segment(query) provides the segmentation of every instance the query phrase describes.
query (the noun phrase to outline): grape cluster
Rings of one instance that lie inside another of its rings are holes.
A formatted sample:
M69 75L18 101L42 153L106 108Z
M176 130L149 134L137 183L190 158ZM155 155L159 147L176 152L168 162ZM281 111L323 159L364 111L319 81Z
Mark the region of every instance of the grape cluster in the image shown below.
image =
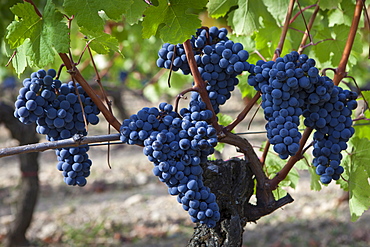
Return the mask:
M322 183L327 184L331 182L331 180L338 180L345 169L340 165L342 157L341 151L347 149L347 143L349 139L354 133L354 129L352 126L352 112L357 106L357 93L342 89L342 88L335 86L332 93L329 101L324 104L322 108L317 108L316 111L312 111L308 119L310 119L309 126L315 128L316 132L314 134L314 145L313 156L314 154L313 164L316 168L316 172L319 176Z
M44 108L44 115L36 121L37 125L36 130L38 133L46 135L48 140L51 141L70 138L75 134L88 134L86 133L84 118L86 119L86 122L95 125L99 122L98 114L101 113L97 107L81 86L77 82L76 89L74 83L72 80L71 82L62 84L58 91L57 98L52 101L51 104ZM76 92L77 89L78 95Z
M82 145L78 147L62 148L56 150L57 160L58 158L57 168L60 172L61 170L64 177L64 182L68 185L72 185L85 186L87 182L86 179L90 174L90 169L92 162L88 157L87 151L89 150L89 145Z
M54 79L56 72L53 68L46 71L40 70L31 74L31 78L26 78L23 82L23 87L19 90L19 94L15 103L16 108L14 114L21 122L26 124L37 123L36 129L37 133L46 135L47 140L54 141L69 138L76 134L87 135L84 122L96 125L99 121L98 115L100 111L83 89L78 83L71 82L62 84L58 79ZM59 163L57 165L58 170L63 171L64 181L69 185L76 185L83 186L87 183L85 177L89 176L90 172L91 161L87 156L88 146L81 146L78 148L74 147L57 149L56 152Z
M19 89L19 94L15 103L15 107L14 116L19 119L22 123L27 124L35 123L39 117L44 116L44 110L52 101L56 99L55 91L61 86L61 82L57 79L52 79L56 76L56 72L54 69L50 69L46 72L45 70L40 70L31 74L31 78L26 78L23 82L23 87Z
M296 51L270 62L258 61L255 65L251 65L249 72L248 83L262 93L262 106L267 124L266 123L267 136L274 149L283 160L291 155L295 155L299 148L301 134L298 130L300 114L305 117L304 124L316 130L314 134L315 148L313 152L314 158L313 163L322 183L330 183L331 179L338 180L343 169L340 165L341 156L340 152L347 148L347 142L354 132L352 126L351 113L357 106L356 100L357 94L334 86L333 82L329 77L319 75L319 71L315 66L315 61L304 54L299 55Z
M220 214L215 195L203 183L201 164L207 162L207 155L214 153L214 148L217 144L217 134L215 129L210 125L206 121L212 117L212 112L206 109L206 105L202 102L192 100L188 108L181 109L179 114L173 111L173 106L166 103L161 103L158 108L144 108L123 122L121 129L121 140L126 143L144 145L143 152L154 165L153 170L154 175L158 176L159 180L165 183L168 187L169 194L173 195L177 195L178 200L189 214L193 222L198 222L205 224L209 227L214 227L220 218Z
M223 28L212 27L208 29L198 29L196 36L193 36L190 41L192 46L195 60L202 78L207 84L206 88L208 92L213 108L216 114L219 112L219 105L225 104L226 100L230 98L232 92L239 81L236 77L244 71L248 71L251 65L246 61L249 57L249 53L243 49L242 43L235 43L227 38L227 29ZM173 45L165 43L159 51L158 54L157 66L163 68L175 70L181 69L184 74L189 74L190 70L183 46L182 44Z
M300 93L302 89L299 82L300 78L305 75L297 75L302 69L298 52L293 52L281 58L277 58L276 62L271 61L267 62L262 61L258 61L256 65L251 67L248 79L248 83L256 89L262 92L262 108L264 109L265 119L268 121L265 127L267 131L267 136L271 144L274 144L274 151L278 153L281 159L286 159L291 155L295 155L299 148L299 141L302 134L298 131L299 121L299 117L302 113L302 108L304 105L304 98L302 98Z

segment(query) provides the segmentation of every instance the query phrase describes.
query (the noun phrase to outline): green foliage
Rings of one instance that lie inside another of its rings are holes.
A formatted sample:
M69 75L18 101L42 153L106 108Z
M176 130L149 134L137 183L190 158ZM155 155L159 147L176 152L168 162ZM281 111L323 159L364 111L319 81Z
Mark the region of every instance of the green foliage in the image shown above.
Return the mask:
M238 5L238 1L236 0L210 0L207 5L209 15L214 18L224 17L229 11L231 8Z
M15 49L22 45L24 46L23 48L18 50L20 56L29 57L28 63L32 66L42 67L54 61L55 52L60 53L64 53L68 51L69 45L68 30L66 23L62 22L63 16L55 10L55 5L49 0L46 4L42 18L36 14L32 5L27 2L17 4L10 9L19 19L14 21L7 28L8 32L6 38L11 49ZM22 62L15 68L19 69L18 73L22 71L22 66L25 65L23 57ZM28 38L31 42L24 43Z
M355 130L355 136L359 137L360 138L365 138L369 140L370 140L370 110L368 109L364 112L363 117L366 119L356 121L354 126ZM366 99L366 97L368 97L367 102L369 102L370 96L370 91L364 91L362 92Z
M158 32L161 39L165 42L176 44L181 43L190 38L194 34L195 30L201 26L201 22L196 14L188 13L189 9L201 9L206 6L207 1L203 0L173 0L169 1L163 0L159 0L159 6L151 6L146 9L144 13L145 17L143 23L143 37L147 39Z
M172 73L171 76L170 83L171 81L171 86L169 89L168 84L168 76L169 72L166 72L158 81L158 83L150 84L145 86L143 93L149 100L153 102L157 102L162 99L169 100L173 99L176 95L184 89L184 83L188 83L189 86L190 78L187 76L185 76L180 73Z
M123 14L131 7L134 2L133 0L119 0L101 1L79 0L64 0L64 9L69 16L73 15L76 20L78 25L90 31L97 32L103 32L104 28L105 21L99 15L99 11L103 10L106 15L109 19L117 21L121 19Z
M219 113L217 114L218 122L219 124L223 126L228 126L234 119L230 116L225 114ZM218 142L217 147L216 145L215 150L221 153L224 150L225 144L221 142ZM212 155L212 159L217 159L214 156L216 155ZM236 131L232 130L233 133Z
M265 166L266 171L270 178L273 178L276 174L278 172L283 168L287 161L288 160L283 160L278 157L278 156L271 153L272 154L268 155L268 159L266 159ZM296 169L292 169L284 180L280 183L280 187L288 187L288 186L294 189L296 188L299 179L299 175L297 170Z
M125 20L131 25L136 24L138 23L141 18L142 20L144 10L146 9L148 5L144 2L146 1L132 1L131 4L132 4L131 6L127 11L125 16Z
M228 20L228 24L233 28L234 32L238 35L249 35L253 32L259 29L261 25L259 16L268 16L268 11L267 13L266 8L261 1L250 1L238 0L239 7L233 11L229 13Z
M352 221L357 220L364 212L370 208L370 183L369 185L370 170L368 165L370 162L370 158L368 154L370 150L370 140L365 138L360 138L356 136L350 139L351 148L349 148L349 155L346 156L342 163L345 170L342 176L343 176L345 180L338 180L338 182L344 190L349 191L350 195L349 203Z
M96 32L88 30L84 28L81 28L81 32L85 34L87 38L88 42L90 42L90 47L95 51L100 54L106 54L110 52L112 50L121 53L119 49L118 42L118 40L114 37L106 33L102 32Z

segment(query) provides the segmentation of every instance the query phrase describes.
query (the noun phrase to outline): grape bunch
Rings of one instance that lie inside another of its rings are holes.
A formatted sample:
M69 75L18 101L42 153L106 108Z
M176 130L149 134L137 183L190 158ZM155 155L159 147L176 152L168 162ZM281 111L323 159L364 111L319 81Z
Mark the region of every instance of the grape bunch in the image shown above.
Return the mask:
M78 147L62 148L56 150L57 160L58 158L57 168L60 172L61 170L64 177L64 182L68 185L76 186L75 185L81 186L85 186L87 182L86 179L90 174L90 169L92 162L88 157L87 151L89 150L89 146L86 144Z
M214 153L214 148L217 144L217 134L215 129L210 125L206 121L212 117L212 112L206 109L206 105L202 102L192 100L188 108L181 109L179 114L173 111L173 106L166 103L161 103L158 110L156 107L142 109L128 119L124 121L121 127L121 140L126 143L144 145L143 152L154 165L153 170L154 175L167 185L169 194L173 195L177 195L178 201L189 214L193 222L198 222L205 224L209 227L214 227L220 218L220 214L215 195L203 183L201 164L207 162L207 155Z
M262 107L264 110L265 119L268 121L265 127L267 131L267 136L271 144L274 144L274 151L278 153L281 159L285 159L296 154L299 148L299 141L302 134L298 131L299 121L299 117L302 113L302 109L305 105L304 98L302 98L302 88L299 81L307 78L303 74L299 74L302 69L299 54L295 51L281 58L276 59L276 63L272 61L266 62L259 60L255 66L251 66L250 73L248 80L249 85L253 86L262 93Z
M29 124L36 122L37 126L36 129L37 133L46 135L47 141L54 141L69 138L76 134L87 136L85 122L95 125L99 122L98 114L100 113L98 108L80 85L72 81L68 83L61 83L58 79L54 79L56 72L53 68L46 71L40 70L31 74L31 78L26 78L23 82L23 87L19 90L19 94L15 103L15 108L14 116L18 118L22 123ZM87 183L85 177L89 176L90 172L89 170L92 163L87 154L89 147L85 146L56 149L56 153L58 161L57 169L63 172L65 182L69 185L76 185L83 186Z
M27 124L35 123L39 117L44 116L44 110L52 101L56 99L55 91L61 86L61 82L57 79L52 79L56 76L56 72L54 69L50 69L46 72L45 70L40 70L31 74L31 78L26 78L23 82L23 87L19 89L19 94L15 103L15 107L14 116L19 119L22 123Z
M85 118L87 123L94 125L98 124L99 120L98 115L100 112L98 108L80 85L76 82L76 89L73 80L68 83L63 83L58 90L58 94L56 99L52 101L50 105L46 106L44 110L44 115L36 121L37 124L36 131L47 136L47 140L51 141L70 138L75 134L82 134L86 135L85 122ZM78 93L75 93L77 89Z
M345 169L340 165L342 157L341 151L347 149L347 143L349 139L354 133L354 129L352 126L352 112L357 106L357 93L342 89L342 88L335 86L333 92L329 101L324 104L322 108L317 109L317 111L311 113L309 117L316 131L314 134L314 145L313 156L314 154L313 164L316 168L316 172L320 177L320 181L325 184L329 183L333 180L338 180Z
M195 60L202 78L207 84L206 88L214 110L216 114L219 112L219 106L224 104L230 98L231 93L239 82L236 76L250 69L250 64L246 61L249 57L249 53L243 49L242 43L235 43L227 38L227 29L223 28L212 27L208 29L198 29L196 33L190 40L193 50ZM163 68L175 70L181 69L184 74L189 74L190 70L184 48L182 44L176 45L165 43L159 51L158 54L157 66Z
M248 83L262 93L262 106L267 123L265 127L267 131L267 137L282 160L295 155L299 148L301 134L298 130L300 114L304 117L304 124L316 130L314 134L314 158L313 163L316 168L316 173L321 176L321 182L327 184L333 179L337 180L343 172L340 162L342 156L340 152L346 149L348 140L354 134L351 117L352 110L357 107L356 99L358 94L336 87L330 78L319 75L319 71L315 66L315 61L304 54L299 55L296 51L270 62L258 61L255 65L251 65L249 72Z

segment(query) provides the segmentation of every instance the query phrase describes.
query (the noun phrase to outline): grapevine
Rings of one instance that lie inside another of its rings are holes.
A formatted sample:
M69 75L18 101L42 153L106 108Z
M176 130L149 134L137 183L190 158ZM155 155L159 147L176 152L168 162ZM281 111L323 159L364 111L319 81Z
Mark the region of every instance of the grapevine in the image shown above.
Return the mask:
M143 154L150 161L153 175L167 186L168 194L176 197L179 204L196 226L190 246L241 246L243 228L249 222L253 222L294 201L288 193L280 197L280 192L286 184L295 187L292 168L302 169L302 164L296 165L302 158L311 176L311 189L321 189L323 185L336 183L349 194L351 217L355 221L370 205L368 200L370 187L363 154L369 147L368 135L358 126L369 121L369 93L362 92L363 82L357 83L352 74L359 75L360 80L366 79L360 60L368 43L364 34L368 31L370 21L365 0L356 0L356 4L318 1L309 6L301 6L302 2L293 0L280 5L267 1L253 3L205 1L150 1L100 4L95 0L90 1L84 6L89 12L81 11L80 1L64 0L56 6L51 0L47 0L43 9L31 0L26 0L9 8L10 19L4 14L4 30L0 30L4 49L1 53L10 57L6 66L12 66L19 76L29 66L39 68L23 81L14 104L14 117L46 138L47 142L0 149L0 157L53 149L56 156L56 167L67 185L81 187L86 185L93 163L88 154L92 147L89 143L106 142L97 145L124 144L140 146ZM120 122L114 115L102 81L112 79L117 74L126 75L120 77L121 87L152 99L169 96L156 107L144 107ZM262 156L258 157L251 143L239 133L235 134L234 129L259 102L264 117L267 143L261 145ZM235 120L225 125L224 106L231 97L237 94L236 88L240 89L246 104ZM223 143L232 145L245 159L214 160L209 156L222 149ZM26 230L32 218L19 214L9 239L21 239L21 245L26 245L24 236L18 237L19 228ZM88 136L89 126L98 124L100 112L109 124L108 135ZM30 172L22 166L22 181L38 182L38 167ZM109 60L99 76L95 54L107 54L103 59ZM227 25L206 27L210 23L201 16L203 12L216 19ZM95 74L95 81L99 84L100 92L95 91L87 79L92 70ZM82 35L85 46L75 50L74 34ZM162 85L164 71L169 69L168 92ZM69 79L60 79L63 68L70 74ZM354 7L353 18L347 15L350 4ZM88 51L89 58L83 61L84 51ZM326 76L327 69L334 72L334 76ZM60 66L58 73L53 69L40 69ZM256 203L249 202L254 193L256 197ZM158 72L153 69L155 65L164 69ZM142 38L154 38L143 44ZM110 135L110 127L119 133ZM26 203L22 202L20 208L23 213ZM62 65L55 61L55 56L62 60ZM303 35L301 41L296 39L296 34ZM167 103L170 97L174 97L174 103ZM175 97L174 88L181 90ZM280 38L276 35L275 30L281 31ZM337 15L344 16L343 20L338 20ZM192 85L184 89L185 82ZM26 224L20 227L19 219ZM186 101L186 107L178 107ZM313 155L305 155L309 149ZM235 169L236 162L242 167ZM354 83L345 81L349 77ZM39 188L34 184L28 188Z

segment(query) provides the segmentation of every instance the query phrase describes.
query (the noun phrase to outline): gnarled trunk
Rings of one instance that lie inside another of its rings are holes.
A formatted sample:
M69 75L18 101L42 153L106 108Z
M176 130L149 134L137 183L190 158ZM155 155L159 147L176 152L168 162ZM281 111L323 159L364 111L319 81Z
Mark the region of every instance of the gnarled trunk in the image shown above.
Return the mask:
M220 210L221 218L214 229L210 229L203 225L196 226L192 237L187 246L189 247L202 246L212 247L221 246L242 246L242 240L243 230L248 220L248 207L250 198L253 194L254 188L254 184L253 175L246 161L235 158L228 161L217 160L215 161L209 161L203 169L204 182L216 196Z
M28 153L19 155L20 161L21 178L20 183L20 190L17 202L17 209L14 222L13 221L7 236L5 246L9 247L18 246L25 246L30 245L25 236L28 228L32 220L33 213L37 200L39 188L38 169L39 166L38 161L38 153ZM18 140L20 145L35 143L39 141L35 129L35 125L25 125L18 121L13 115L14 108L0 101L0 123L4 123L5 125L10 131L13 138Z

